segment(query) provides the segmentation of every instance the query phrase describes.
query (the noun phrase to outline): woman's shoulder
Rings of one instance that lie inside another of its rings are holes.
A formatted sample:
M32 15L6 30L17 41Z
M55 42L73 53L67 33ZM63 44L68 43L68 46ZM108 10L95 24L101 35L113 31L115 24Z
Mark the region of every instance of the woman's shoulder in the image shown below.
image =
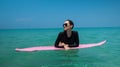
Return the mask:
M72 33L75 37L78 36L78 31L72 31Z

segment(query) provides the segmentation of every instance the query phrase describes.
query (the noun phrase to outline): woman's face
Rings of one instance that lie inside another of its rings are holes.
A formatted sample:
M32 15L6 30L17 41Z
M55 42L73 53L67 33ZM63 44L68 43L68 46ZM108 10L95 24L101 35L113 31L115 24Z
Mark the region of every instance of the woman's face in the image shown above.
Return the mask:
M72 29L72 26L74 25L70 25L69 21L65 21L63 25L65 31L68 30Z

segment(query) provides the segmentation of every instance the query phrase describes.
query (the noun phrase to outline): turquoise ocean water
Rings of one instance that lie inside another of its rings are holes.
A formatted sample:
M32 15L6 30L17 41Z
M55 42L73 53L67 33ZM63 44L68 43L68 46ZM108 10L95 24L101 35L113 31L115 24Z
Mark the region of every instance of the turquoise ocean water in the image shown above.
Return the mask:
M73 30L77 30L79 33L80 43L96 43L105 40L107 40L107 42L103 45L102 46L89 48L72 50L59 50L45 51L27 52L17 52L13 49L17 48L21 48L37 46L50 46L54 45L54 43L59 32L63 30L64 29L57 28L54 28L50 29L10 29L0 30L0 67L119 67L120 65L120 28L77 28Z

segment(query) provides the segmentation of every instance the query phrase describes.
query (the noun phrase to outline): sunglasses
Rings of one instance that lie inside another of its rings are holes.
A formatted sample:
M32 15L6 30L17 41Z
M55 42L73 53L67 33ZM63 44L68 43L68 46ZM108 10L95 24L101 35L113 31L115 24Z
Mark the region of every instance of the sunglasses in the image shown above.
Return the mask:
M62 25L64 26L62 27L67 27L69 25L66 23Z

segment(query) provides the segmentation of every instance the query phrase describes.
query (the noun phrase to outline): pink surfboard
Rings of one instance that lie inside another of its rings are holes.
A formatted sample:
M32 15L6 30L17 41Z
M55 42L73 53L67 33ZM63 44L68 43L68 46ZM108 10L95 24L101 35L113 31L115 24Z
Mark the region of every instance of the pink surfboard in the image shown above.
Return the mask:
M49 50L66 50L63 48L57 48L53 46L38 46L36 47L21 48L17 48L14 50L19 51L25 51L29 52L36 51ZM98 43L88 44L80 44L79 47L73 47L69 49L74 49L87 48L98 46L104 45L103 44L107 41L105 40L103 41Z

